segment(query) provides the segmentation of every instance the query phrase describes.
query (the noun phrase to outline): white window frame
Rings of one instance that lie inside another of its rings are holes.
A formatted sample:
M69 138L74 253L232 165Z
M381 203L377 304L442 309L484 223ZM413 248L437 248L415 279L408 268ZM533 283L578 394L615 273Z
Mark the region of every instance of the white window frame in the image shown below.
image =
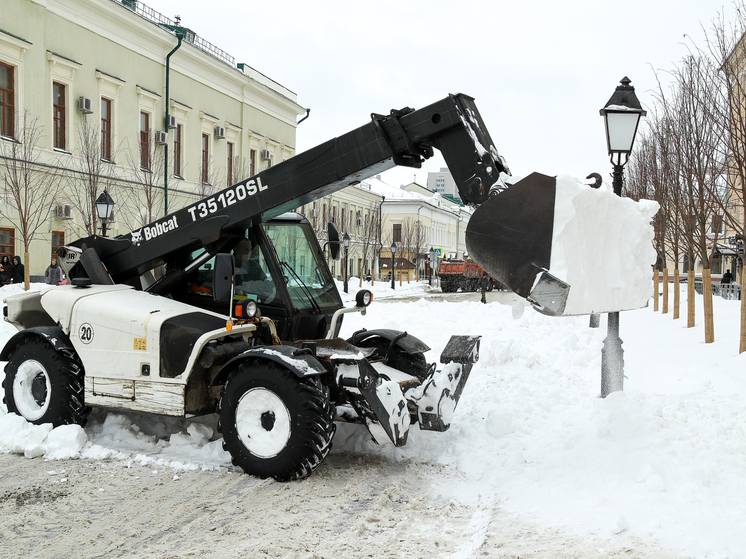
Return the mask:
M111 102L111 159L104 161L115 162L116 154L115 146L119 123L118 117L119 105L119 96L121 88L125 82L115 77L96 70L96 78L98 82L98 89L99 93L96 101L94 115L96 115L98 120L98 129L100 132L101 122L101 99L105 98Z
M32 43L0 31L0 60L5 64L13 67L14 71L14 107L15 111L14 130L14 136L18 136L19 115L23 115L24 111L24 55Z
M49 134L49 147L57 152L72 153L75 147L75 138L73 126L77 104L74 97L74 82L75 72L83 65L72 60L63 57L48 50L46 56L49 66L49 95L48 100L49 114L49 130L54 131L54 91L53 84L57 82L65 86L65 149L54 148L54 134Z

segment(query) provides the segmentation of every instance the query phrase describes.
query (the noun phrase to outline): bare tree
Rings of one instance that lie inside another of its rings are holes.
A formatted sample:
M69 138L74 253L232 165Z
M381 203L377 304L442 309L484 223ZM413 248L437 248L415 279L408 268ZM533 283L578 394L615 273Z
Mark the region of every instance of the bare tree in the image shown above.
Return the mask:
M164 187L163 182L165 159L165 149L156 142L156 135L152 129L146 133L141 133L140 141L135 149L126 150L128 165L135 183L128 193L121 193L131 202L120 206L131 208L131 211L125 214L121 211L117 213L117 219L121 218L129 229L136 229L161 217L165 210Z
M76 155L67 159L65 163L68 170L66 174L66 194L80 217L84 228L88 236L96 233L98 226L98 216L95 203L100 194L106 189L115 198L121 199L118 206L123 207L128 204L123 204L117 188L116 167L102 157L101 135L97 127L92 126L85 118L76 126L78 142ZM117 157L112 153L112 160Z
M670 126L668 130L676 154L684 208L682 223L686 239L690 249L689 262L693 263L695 254L702 264L702 281L704 301L705 331L705 343L714 342L714 325L712 305L711 257L716 241L711 238L711 225L717 202L717 188L722 171L718 156L720 149L718 144L721 140L720 131L713 118L712 110L708 105L715 96L713 90L716 71L710 59L700 53L696 53L685 58L681 65L673 71L673 93L667 96L661 89L658 97ZM692 269L689 278L689 313L688 326L694 326L692 286L694 279Z
M25 270L24 289L29 290L29 245L35 238L40 228L49 218L51 208L62 187L56 169L49 167L42 167L39 163L40 152L38 145L42 131L38 124L38 118L31 119L27 111L20 117L16 142L0 142L0 172L2 176L4 191L3 202L7 201L11 211L3 208L3 213L19 232L24 246L24 264Z
M415 267L416 272L419 273L419 266L420 254L424 245L425 240L424 229L419 220L408 217L402 221L401 230L402 239L401 256L407 258Z
M374 282L375 271L374 269L376 252L380 244L379 213L379 205L375 203L371 202L368 207L362 210L363 215L362 230L362 239L360 245L360 250L364 264L370 262L370 269L368 271L371 275L371 281ZM362 281L365 274L361 272L360 277L360 287L362 287Z

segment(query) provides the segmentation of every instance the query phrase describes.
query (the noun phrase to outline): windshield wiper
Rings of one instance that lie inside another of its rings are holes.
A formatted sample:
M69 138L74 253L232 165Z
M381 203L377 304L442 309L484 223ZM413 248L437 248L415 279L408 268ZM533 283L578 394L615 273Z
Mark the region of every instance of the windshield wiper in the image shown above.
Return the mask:
M316 313L321 314L322 312L320 307L313 295L311 291L292 267L286 261L281 261L281 265L283 265L299 283L303 289L302 289L308 299L311 303Z

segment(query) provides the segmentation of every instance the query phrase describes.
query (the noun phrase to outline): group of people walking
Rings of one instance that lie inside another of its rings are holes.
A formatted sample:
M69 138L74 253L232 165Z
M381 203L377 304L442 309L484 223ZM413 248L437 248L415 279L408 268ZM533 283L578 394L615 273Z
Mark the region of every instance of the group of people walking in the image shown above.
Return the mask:
M16 255L11 258L7 255L3 255L0 259L0 286L14 283L24 283L25 269L20 257ZM52 258L50 266L45 270L45 283L52 285L60 285L64 280L62 269L58 264L56 258Z
M0 261L0 285L3 285L13 283L24 283L24 266L21 262L21 258L17 255L10 259L8 255L4 255Z

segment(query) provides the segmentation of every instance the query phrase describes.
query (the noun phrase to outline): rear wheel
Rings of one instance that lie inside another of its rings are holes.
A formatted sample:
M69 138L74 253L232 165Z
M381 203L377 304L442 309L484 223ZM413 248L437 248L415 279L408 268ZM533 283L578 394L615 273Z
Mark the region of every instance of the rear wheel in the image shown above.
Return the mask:
M305 478L315 470L330 451L335 428L328 389L322 385L317 377L298 378L294 373L274 363L256 362L244 364L230 376L222 390L218 410L220 421L218 427L224 437L224 448L231 453L234 465L241 467L246 473L264 478L272 477L278 481L287 481Z
M52 423L55 427L67 424L75 424L84 425L91 410L84 403L84 373L80 361L73 355L67 355L54 349L51 344L40 338L31 337L21 341L11 352L5 370L3 385L8 412L16 413L34 424Z

